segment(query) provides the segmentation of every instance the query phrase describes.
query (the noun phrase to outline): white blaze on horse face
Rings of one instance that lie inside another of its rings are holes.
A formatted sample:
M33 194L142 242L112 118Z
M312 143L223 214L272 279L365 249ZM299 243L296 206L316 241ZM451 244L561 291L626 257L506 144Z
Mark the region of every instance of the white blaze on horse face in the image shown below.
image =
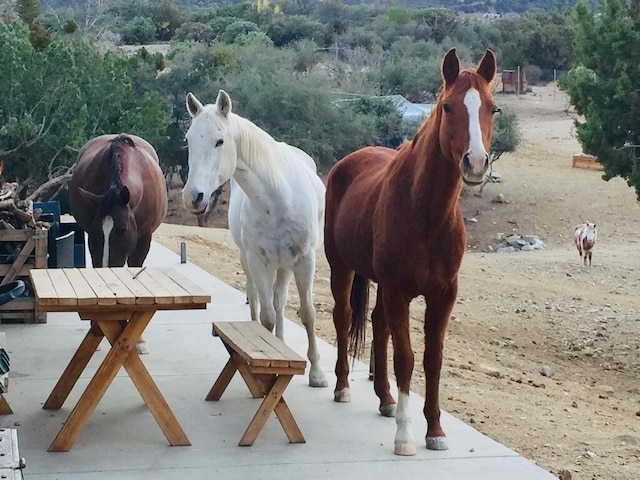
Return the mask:
M470 88L466 93L463 101L467 109L469 120L468 124L469 128L469 145L466 153L466 157L470 166L470 171L465 172L469 180L481 181L484 177L488 163L488 154L485 149L482 139L483 137L481 127L479 113L480 115L481 100L480 93L474 88Z
M109 255L109 238L114 226L114 222L112 216L105 216L102 223L102 228L104 237L104 241L102 263L102 267L108 267Z

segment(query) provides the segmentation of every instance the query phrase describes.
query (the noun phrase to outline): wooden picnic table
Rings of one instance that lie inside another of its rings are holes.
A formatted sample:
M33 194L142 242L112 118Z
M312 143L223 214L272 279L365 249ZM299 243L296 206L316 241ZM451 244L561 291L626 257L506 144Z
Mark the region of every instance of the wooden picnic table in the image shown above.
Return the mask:
M190 442L137 353L135 346L157 310L204 309L211 300L210 296L190 280L173 268L121 268L72 268L31 270L30 274L40 312L77 312L82 320L91 320L90 328L44 405L43 409L57 409L61 407L99 345L103 337L107 338L111 347L68 418L47 451L69 451L81 433L88 420L119 370L123 365L171 446L190 446Z

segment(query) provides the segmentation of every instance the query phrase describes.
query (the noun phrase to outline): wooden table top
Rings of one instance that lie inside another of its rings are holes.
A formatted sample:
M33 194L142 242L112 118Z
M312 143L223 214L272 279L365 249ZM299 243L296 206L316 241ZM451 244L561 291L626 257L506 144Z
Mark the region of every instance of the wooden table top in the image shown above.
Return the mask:
M73 268L51 269L31 269L30 274L39 310L45 312L105 310L156 310L206 308L206 304L211 301L211 296L200 287L175 269L168 267L120 267L116 268Z

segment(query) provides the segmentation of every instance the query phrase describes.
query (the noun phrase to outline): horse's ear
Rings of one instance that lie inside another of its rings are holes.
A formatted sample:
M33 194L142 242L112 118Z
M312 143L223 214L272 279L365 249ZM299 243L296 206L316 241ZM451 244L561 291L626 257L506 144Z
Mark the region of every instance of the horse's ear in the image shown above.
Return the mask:
M487 49L477 68L477 73L489 83L492 81L496 73L496 59L494 53L489 49Z
M228 117L228 116L232 109L232 104L231 99L227 92L221 89L218 94L216 101L216 105L219 113L224 117Z
M443 59L442 66L442 75L445 82L445 88L449 87L457 78L459 74L460 70L460 62L456 52L456 48L451 48L445 55Z
M99 205L104 196L105 195L98 195L94 193L88 191L78 186L78 190L81 196L90 203L94 205L95 206Z
M129 203L130 199L130 192L127 186L123 186L120 191L119 196L120 201L122 206L126 206Z
M203 108L202 104L195 96L195 95L189 92L186 97L186 106L189 113L191 117L195 117Z

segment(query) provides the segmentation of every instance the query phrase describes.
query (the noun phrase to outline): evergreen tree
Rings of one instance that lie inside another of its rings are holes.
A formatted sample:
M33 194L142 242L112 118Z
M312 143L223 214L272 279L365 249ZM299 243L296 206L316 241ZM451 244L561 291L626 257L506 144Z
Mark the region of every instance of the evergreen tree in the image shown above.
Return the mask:
M577 135L585 152L596 156L605 168L605 179L621 176L626 179L629 185L634 187L640 200L640 48L640 0L599 0L599 15L594 15L586 2L577 5L574 12L575 26L575 50L579 62L561 82L577 112L584 116L585 122L576 122Z

